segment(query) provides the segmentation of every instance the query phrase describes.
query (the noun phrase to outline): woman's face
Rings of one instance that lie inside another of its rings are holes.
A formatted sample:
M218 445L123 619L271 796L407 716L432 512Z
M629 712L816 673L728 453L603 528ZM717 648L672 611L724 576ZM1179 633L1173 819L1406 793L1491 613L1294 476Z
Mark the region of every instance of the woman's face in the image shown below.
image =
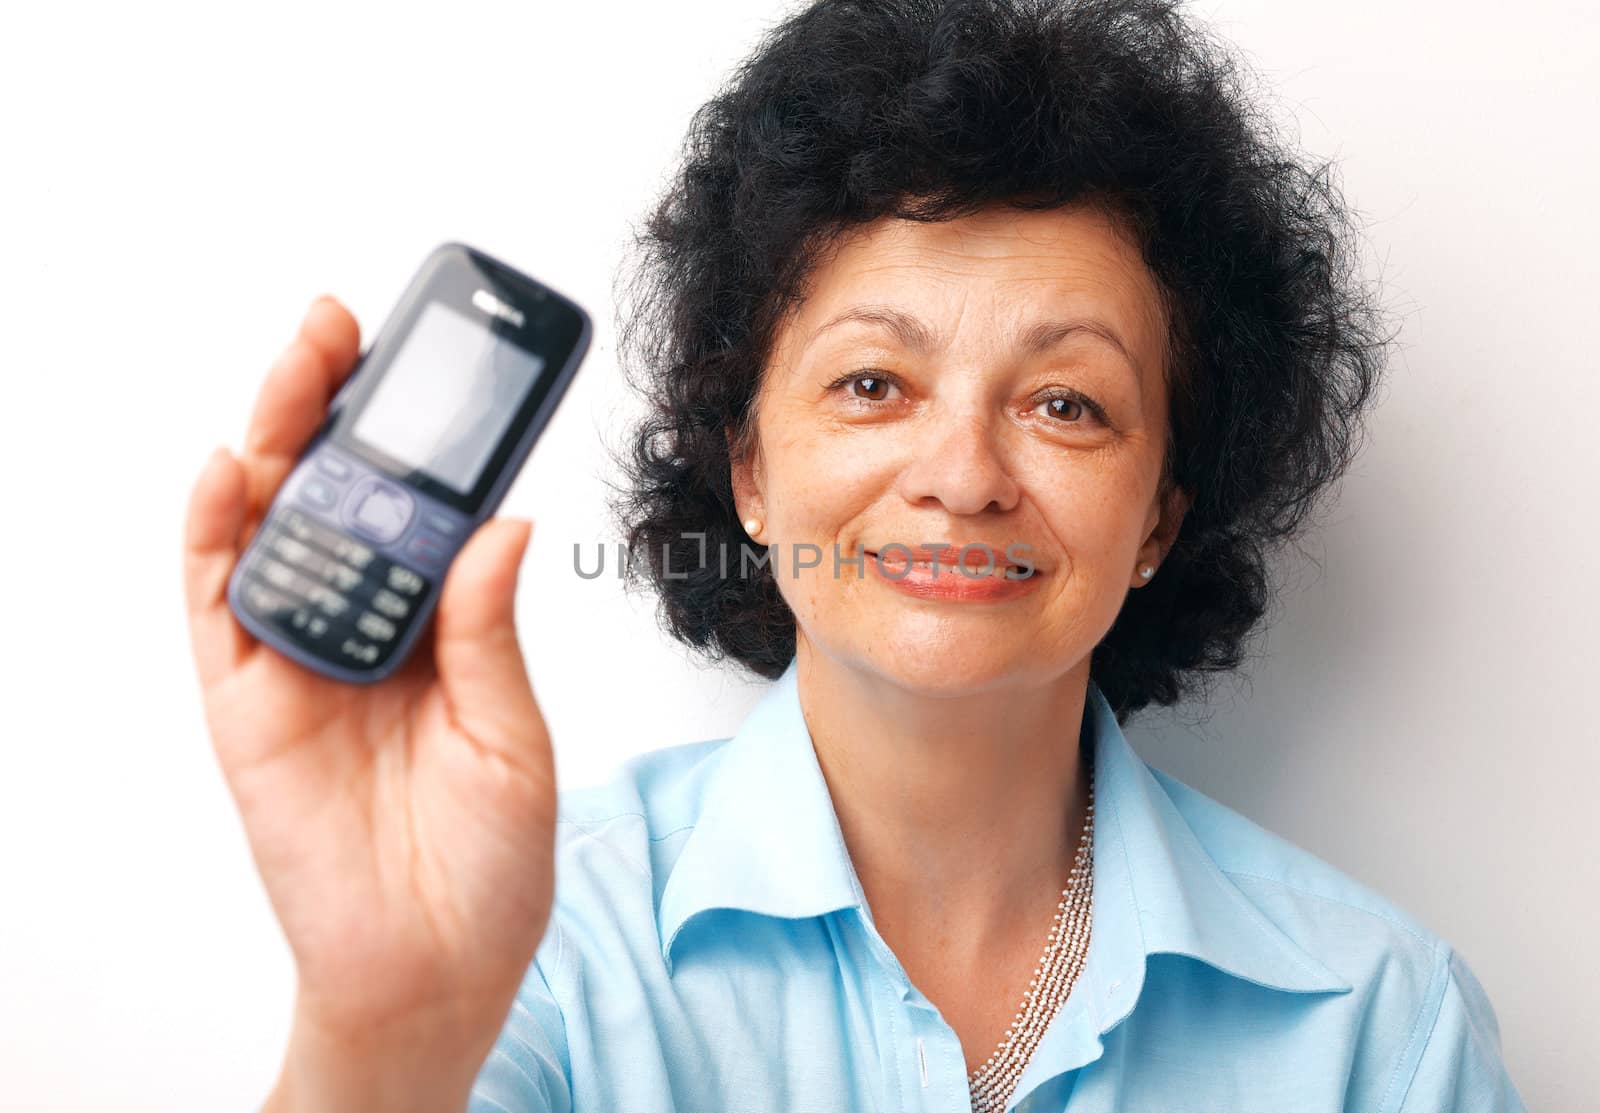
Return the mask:
M1188 504L1180 495L1163 501L1157 492L1167 428L1165 321L1156 285L1135 248L1098 208L1076 206L1041 213L997 208L932 225L886 218L847 238L814 274L812 291L780 331L757 398L757 450L734 464L734 484L741 518L761 518L757 540L772 547L778 587L797 618L800 644L909 688L954 694L1049 682L1088 661L1146 564L1159 566ZM968 572L980 572L993 553L996 579L965 575L953 553L941 567L909 565L898 547L872 557L890 545L966 547ZM1034 568L1031 577L1006 579L1007 563Z

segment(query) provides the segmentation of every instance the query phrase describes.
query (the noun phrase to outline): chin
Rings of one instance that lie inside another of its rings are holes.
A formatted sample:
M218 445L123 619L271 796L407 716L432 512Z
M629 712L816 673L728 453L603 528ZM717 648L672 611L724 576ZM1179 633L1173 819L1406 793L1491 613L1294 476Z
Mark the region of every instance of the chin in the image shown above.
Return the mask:
M1028 642L1015 627L998 631L975 631L946 623L928 628L917 625L882 626L857 632L850 642L857 649L848 655L851 666L873 673L906 690L934 697L955 697L1037 682L1046 674Z
M956 697L1009 688L1047 684L1072 667L1072 661L1061 659L1059 634L1012 611L978 605L919 607L897 599L884 600L871 594L849 594L839 599L800 594L788 600L812 646L836 664L889 682L905 690L933 697Z
M980 663L953 668L936 663L886 666L874 660L871 668L902 689L927 698L956 698L990 692L1015 685L1023 679L1023 674L1014 669L986 667Z

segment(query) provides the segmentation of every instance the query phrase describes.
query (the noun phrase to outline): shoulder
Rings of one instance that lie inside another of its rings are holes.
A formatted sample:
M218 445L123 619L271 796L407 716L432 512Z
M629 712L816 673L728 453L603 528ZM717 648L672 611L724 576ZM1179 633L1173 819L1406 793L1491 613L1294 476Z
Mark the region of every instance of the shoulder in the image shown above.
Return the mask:
M658 1053L658 1032L642 1017L673 996L662 969L655 918L661 889L686 836L697 820L702 791L727 739L715 739L651 750L621 763L604 783L560 789L554 851L555 891L549 924L520 986L500 1037L476 1079L469 1108L475 1113L530 1108L569 1113L577 1104L574 1065L585 1082L593 1082L592 1064L598 1051L639 1058ZM644 1011L631 1010L620 1028L609 1028L616 1001L648 1002Z
M1252 898L1260 898L1272 907L1295 906L1320 910L1323 915L1337 915L1348 927L1363 925L1364 933L1379 936L1430 960L1444 941L1399 903L1309 851L1152 765L1149 770L1217 866ZM1317 943L1315 934L1303 942Z
M1302 949L1354 985L1387 986L1407 1001L1420 1004L1434 979L1447 964L1451 945L1401 904L1320 857L1152 765L1152 774L1212 862L1257 911Z
M1211 860L1258 912L1306 952L1350 983L1355 992L1343 996L1354 1037L1346 1049L1355 1067L1349 1082L1379 1110L1456 1109L1449 1099L1450 1089L1468 1078L1493 1112L1523 1109L1503 1063L1498 1020L1488 996L1459 948L1397 901L1160 769L1148 768Z
M596 841L621 851L636 849L648 841L658 841L695 826L706 785L719 762L727 737L662 747L636 755L619 764L603 783L560 789L557 822L558 850L574 842Z
M659 945L656 918L663 889L687 837L697 823L707 787L729 739L720 738L663 747L635 755L614 768L604 782L559 790L554 852L556 879L551 923L546 940L554 979L561 979L581 949L613 962L628 960L651 965L652 949Z

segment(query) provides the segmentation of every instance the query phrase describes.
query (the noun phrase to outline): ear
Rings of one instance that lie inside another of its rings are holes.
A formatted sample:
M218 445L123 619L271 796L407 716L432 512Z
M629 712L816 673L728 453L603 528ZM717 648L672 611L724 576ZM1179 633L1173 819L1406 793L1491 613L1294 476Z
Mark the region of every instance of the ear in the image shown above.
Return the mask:
M1181 527L1182 522L1194 500L1194 491L1173 485L1165 493L1160 501L1159 516L1149 536L1139 551L1133 581L1136 585L1142 585L1147 580L1137 575L1137 568L1149 565L1159 569L1175 541Z
M764 517L764 497L762 493L762 475L759 449L739 442L735 428L730 425L725 427L725 436L729 449L731 485L737 514L741 520Z

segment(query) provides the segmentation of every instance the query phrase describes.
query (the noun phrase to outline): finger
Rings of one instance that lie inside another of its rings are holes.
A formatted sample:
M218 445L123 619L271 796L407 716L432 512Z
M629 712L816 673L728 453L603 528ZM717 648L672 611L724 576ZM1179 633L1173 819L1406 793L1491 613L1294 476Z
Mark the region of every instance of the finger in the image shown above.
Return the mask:
M243 442L245 456L296 459L322 422L332 397L351 371L359 354L359 326L347 309L330 295L321 295L309 307L294 339L271 366L256 400Z
M494 517L476 530L449 569L436 615L435 658L439 681L456 723L471 736L517 766L526 768L530 727L541 725L515 627L514 606L518 572L533 524L527 521Z
M246 514L246 478L243 466L223 447L216 448L194 483L189 499L183 537L184 586L192 649L203 688L208 688L237 668L256 641L231 613L226 600L227 582L239 555L239 536Z

